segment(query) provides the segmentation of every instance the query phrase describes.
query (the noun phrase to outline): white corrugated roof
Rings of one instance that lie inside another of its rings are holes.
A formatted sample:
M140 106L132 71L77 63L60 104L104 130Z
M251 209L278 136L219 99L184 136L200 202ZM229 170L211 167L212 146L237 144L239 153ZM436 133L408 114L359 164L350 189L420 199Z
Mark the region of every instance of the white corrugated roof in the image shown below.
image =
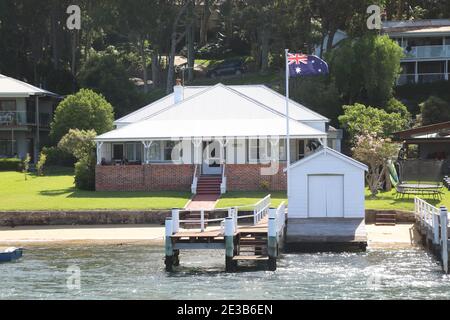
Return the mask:
M116 120L114 123L117 124L128 124L143 120L164 109L174 104L174 94L172 93L152 103L137 110L136 111ZM199 92L204 91L207 87L186 87L184 90L184 99L187 99Z
M284 96L269 88L263 85L239 85L235 86L225 86L236 91L282 114L286 114L286 101ZM173 93L165 97L134 112L115 121L115 124L128 124L147 119L160 112L166 109L174 104L174 95ZM290 99L290 117L299 121L323 121L328 122L329 120L325 117ZM197 87L184 87L184 101L195 95L200 94L215 86L199 86ZM211 97L211 104L215 103L219 97Z
M273 109L229 87L218 84L190 97L175 105L171 105L146 119L98 136L97 141L120 140L136 140L191 137L272 136L284 136L286 132L286 119L284 115ZM326 133L313 128L305 124L300 123L291 118L290 123L292 136L305 137L325 137Z
M268 119L235 119L231 121L227 119L201 120L200 119L176 120L146 120L123 127L98 136L95 141L131 141L154 140L166 140L182 138L202 138L225 137L248 137L285 136L286 132L286 120L281 118L275 119L266 118ZM292 137L317 138L326 136L325 133L291 119L290 122L290 130Z
M47 91L31 85L19 80L0 74L0 97L27 97L35 95L45 95L58 96L57 94Z

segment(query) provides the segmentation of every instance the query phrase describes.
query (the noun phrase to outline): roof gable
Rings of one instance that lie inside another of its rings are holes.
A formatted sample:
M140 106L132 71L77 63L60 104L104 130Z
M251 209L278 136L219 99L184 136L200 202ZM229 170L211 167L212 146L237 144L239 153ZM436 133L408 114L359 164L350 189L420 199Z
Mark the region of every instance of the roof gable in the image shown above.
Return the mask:
M240 119L260 119L285 118L284 114L277 111L231 88L219 83L176 104L171 105L147 118L155 120L189 120Z
M366 171L368 170L368 167L364 164L335 150L328 147L324 147L319 150L294 163L293 164L292 163L290 168L292 169L296 167L300 166L312 160L324 155L333 157L354 166Z

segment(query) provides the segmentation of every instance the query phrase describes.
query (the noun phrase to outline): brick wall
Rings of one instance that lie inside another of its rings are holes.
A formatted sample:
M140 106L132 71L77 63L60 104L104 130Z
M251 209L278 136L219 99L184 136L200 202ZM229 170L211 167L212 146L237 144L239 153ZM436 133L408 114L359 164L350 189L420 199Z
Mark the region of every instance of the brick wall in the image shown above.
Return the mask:
M151 165L123 166L97 166L96 171L96 191L190 191L194 170L194 165L162 164L149 164ZM286 175L283 171L285 164L281 165L275 174L261 175L261 169L270 167L269 165L253 164L226 164L227 188L228 191L251 191L262 190L262 182L267 182L270 190L276 191L285 190L287 182Z
M280 164L278 170L275 174L267 175L261 175L261 168L269 168L269 165L255 164L226 164L227 188L228 191L254 191L262 189L261 185L263 181L268 182L269 190L276 191L282 191L287 189L287 179L286 175L283 171L286 166L284 164Z
M191 165L163 164L149 164L151 165L103 166L96 166L96 191L171 191L189 191L192 181L195 166Z

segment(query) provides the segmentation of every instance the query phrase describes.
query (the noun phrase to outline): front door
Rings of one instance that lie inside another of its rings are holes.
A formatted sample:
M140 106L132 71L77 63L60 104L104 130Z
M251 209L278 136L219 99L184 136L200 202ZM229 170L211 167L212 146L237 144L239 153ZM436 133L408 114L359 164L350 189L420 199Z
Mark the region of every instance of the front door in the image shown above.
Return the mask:
M221 155L221 144L217 141L203 141L203 150L202 173L206 175L217 175L222 174Z

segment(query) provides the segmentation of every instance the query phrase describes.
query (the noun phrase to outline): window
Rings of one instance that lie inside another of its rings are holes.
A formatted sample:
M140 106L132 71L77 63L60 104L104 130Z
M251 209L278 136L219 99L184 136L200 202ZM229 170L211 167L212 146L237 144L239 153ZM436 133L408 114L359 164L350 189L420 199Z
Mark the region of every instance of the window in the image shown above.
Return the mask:
M285 140L284 138L279 140L279 160L284 161L288 160L287 159L286 154L287 154L286 147L286 138Z
M160 161L162 160L161 153L161 142L159 141L155 141L151 144L149 152L149 161L155 162Z
M258 162L259 155L258 154L258 140L256 139L249 139L249 162L252 163Z
M305 155L305 140L299 140L298 143L298 159L303 159Z
M0 100L0 112L9 111L16 111L16 101L14 100Z
M11 157L15 155L17 151L17 147L16 143L18 143L14 140L15 141L9 140L0 140L0 157Z
M177 141L166 141L164 147L164 161L179 161L181 160L183 155L181 146L181 142ZM174 157L171 156L173 155Z
M123 160L124 156L124 145L122 144L113 144L113 160Z
M142 160L142 151L141 153L142 144L140 143L130 143L126 144L126 159L129 161L138 162Z

